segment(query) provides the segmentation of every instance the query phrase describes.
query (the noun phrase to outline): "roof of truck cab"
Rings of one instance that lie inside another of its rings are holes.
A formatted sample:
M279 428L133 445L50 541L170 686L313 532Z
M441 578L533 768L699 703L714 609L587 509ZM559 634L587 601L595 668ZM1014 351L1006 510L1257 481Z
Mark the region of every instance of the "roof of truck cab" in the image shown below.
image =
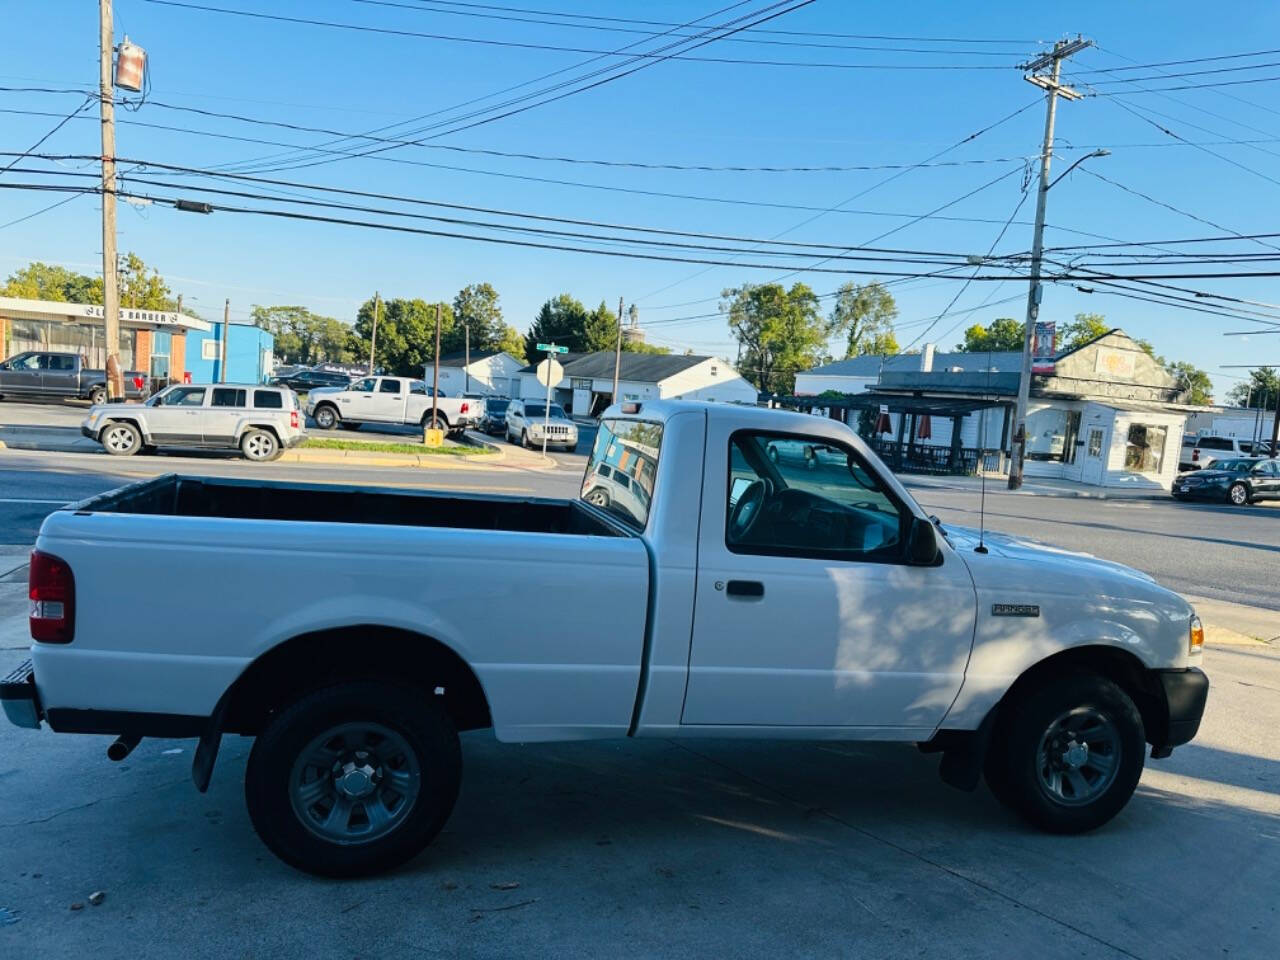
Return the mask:
M746 426L762 429L796 429L815 422L826 424L833 422L826 418L793 411L742 404L676 400L629 401L640 405L637 413L623 413L621 404L610 406L600 415L600 419L633 419L665 422L678 414L693 411L706 415L709 420L727 418Z

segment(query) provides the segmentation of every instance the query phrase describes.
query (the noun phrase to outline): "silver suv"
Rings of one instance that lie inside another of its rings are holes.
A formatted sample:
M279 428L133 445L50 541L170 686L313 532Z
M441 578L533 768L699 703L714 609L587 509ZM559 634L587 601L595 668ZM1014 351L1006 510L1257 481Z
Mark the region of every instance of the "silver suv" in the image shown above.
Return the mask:
M276 459L285 448L294 446L306 439L296 395L287 387L246 384L174 385L150 398L145 404L108 404L92 406L80 429L83 435L100 443L108 454L126 456L160 447L181 447L205 449L239 449L248 460L265 461Z

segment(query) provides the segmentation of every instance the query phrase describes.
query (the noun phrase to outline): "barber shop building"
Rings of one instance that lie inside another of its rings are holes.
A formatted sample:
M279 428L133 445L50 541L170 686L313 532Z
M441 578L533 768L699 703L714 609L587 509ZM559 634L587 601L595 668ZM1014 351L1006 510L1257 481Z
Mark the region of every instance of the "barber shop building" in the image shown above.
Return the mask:
M942 353L927 345L920 354L849 358L796 375L796 406L825 411L856 426L893 468L905 472L952 474L1006 472L1013 442L1013 425L1022 354L1017 352ZM1053 478L1106 487L1169 488L1177 470L1186 415L1200 408L1184 405L1185 387L1123 331L1115 329L1073 350L1057 353L1048 369L1031 377L1025 476Z

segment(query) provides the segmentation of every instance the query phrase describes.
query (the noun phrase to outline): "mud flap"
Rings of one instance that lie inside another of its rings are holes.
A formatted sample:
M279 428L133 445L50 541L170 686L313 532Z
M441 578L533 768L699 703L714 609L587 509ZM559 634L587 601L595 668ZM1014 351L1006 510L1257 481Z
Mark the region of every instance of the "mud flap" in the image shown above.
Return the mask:
M975 791L982 776L986 757L999 708L998 704L986 716L976 731L969 735L959 739L945 748L939 770L940 778L949 785L968 792Z
M219 749L222 736L228 695L224 694L215 707L201 736L192 762L192 776L193 782L199 792L206 793L208 788Z

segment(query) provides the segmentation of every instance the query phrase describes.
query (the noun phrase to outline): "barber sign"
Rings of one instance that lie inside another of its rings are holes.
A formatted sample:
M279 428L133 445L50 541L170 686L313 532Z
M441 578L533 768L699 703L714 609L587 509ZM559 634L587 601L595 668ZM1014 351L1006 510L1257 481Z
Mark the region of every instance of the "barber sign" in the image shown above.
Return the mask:
M1032 372L1036 374L1052 374L1055 368L1056 346L1056 322L1036 322L1034 329L1032 347Z

